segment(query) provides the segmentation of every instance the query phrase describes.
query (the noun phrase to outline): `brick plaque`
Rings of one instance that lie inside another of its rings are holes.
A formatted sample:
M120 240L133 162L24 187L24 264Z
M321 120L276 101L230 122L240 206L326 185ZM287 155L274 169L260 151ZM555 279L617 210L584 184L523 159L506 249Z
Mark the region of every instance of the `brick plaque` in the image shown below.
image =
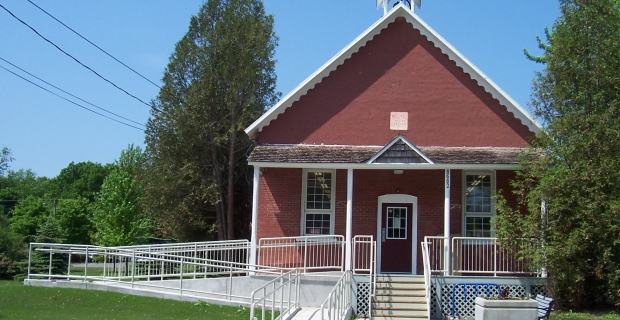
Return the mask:
M407 130L408 128L408 112L391 112L390 115L390 130Z

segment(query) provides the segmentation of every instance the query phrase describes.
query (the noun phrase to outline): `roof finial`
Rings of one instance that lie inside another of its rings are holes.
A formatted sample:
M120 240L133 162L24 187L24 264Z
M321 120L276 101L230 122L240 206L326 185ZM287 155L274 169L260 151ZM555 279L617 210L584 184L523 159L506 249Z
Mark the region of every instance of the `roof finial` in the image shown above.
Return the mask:
M413 12L415 12L415 7L421 8L421 0L399 0L393 5L395 6L402 2L403 4ZM377 8L382 7L383 7L384 11L384 15L386 15L388 11L388 7L390 0L376 0Z

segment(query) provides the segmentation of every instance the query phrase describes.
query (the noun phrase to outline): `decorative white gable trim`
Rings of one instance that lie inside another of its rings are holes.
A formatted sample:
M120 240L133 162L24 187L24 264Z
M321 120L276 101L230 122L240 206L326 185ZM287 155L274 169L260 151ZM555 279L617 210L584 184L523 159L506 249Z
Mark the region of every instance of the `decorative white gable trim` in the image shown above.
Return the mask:
M434 162L429 158L420 150L416 146L411 143L403 136L400 134L397 136L377 153L377 154L368 160L367 164L372 164L387 151L396 143L400 141L404 143L423 159L425 160L427 164L434 164Z
M541 126L529 113L453 47L419 17L405 6L400 3L347 46L311 75L253 123L244 130L251 139L256 139L258 133L273 120L276 118L317 84L319 83L340 65L349 58L375 36L398 18L402 17L438 48L468 74L473 79L504 106L532 132L537 133L543 130Z

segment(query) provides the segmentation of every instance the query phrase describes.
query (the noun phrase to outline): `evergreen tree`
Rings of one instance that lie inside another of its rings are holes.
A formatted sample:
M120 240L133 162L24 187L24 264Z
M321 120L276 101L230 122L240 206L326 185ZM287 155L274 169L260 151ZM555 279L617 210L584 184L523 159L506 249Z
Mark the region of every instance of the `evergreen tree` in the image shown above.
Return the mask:
M528 56L534 60L545 64L545 69L536 76L532 98L532 105L535 113L546 126L537 137L536 149L524 156L522 162L523 167L514 183L521 207L516 210L509 209L500 196L498 203L497 233L506 242L514 241L519 237L540 239L542 245L522 253L536 258L536 262L545 266L549 276L549 288L562 308L588 308L606 304L620 306L620 83L620 0L565 0L559 2L562 13L547 36L547 42L538 40L543 53L540 57Z
M244 172L247 166L245 156L252 143L242 131L267 108L274 104L278 96L274 91L276 78L274 71L275 62L273 58L277 40L273 30L273 16L265 14L261 0L207 0L191 20L188 32L177 44L163 77L164 84L156 100L146 130L147 173L144 177L146 205L157 218L165 235L187 240L208 238L217 226L218 239L235 239L235 215L247 214L249 206L239 204L248 202L247 197L235 197L235 193L246 195L248 181L235 172Z

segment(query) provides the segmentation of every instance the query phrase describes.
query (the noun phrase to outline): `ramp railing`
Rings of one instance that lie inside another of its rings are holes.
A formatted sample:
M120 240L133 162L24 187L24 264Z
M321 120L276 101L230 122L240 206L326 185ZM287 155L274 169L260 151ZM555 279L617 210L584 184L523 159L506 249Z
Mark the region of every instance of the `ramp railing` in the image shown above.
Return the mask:
M329 294L325 301L321 306L320 310L321 316L321 320L345 320L350 313L352 308L351 304L352 286L352 272L347 269Z
M250 299L248 294L234 288L243 286L235 278L248 274L249 267L253 267L253 272L258 272L262 275L280 275L287 270L271 267L251 266L244 262L209 259L182 255L177 255L181 250L171 254L159 252L147 252L125 248L43 243L31 243L29 251L28 273L27 280L40 279L91 282L135 289L146 290L196 297L232 301L249 305ZM191 285L190 281L199 278L222 278L220 288L197 288Z
M274 279L253 291L250 298L250 320L256 320L256 310L259 309L261 315L260 319L265 320L269 311L272 320L287 319L299 309L300 285L300 273L298 269L295 269L282 274Z

